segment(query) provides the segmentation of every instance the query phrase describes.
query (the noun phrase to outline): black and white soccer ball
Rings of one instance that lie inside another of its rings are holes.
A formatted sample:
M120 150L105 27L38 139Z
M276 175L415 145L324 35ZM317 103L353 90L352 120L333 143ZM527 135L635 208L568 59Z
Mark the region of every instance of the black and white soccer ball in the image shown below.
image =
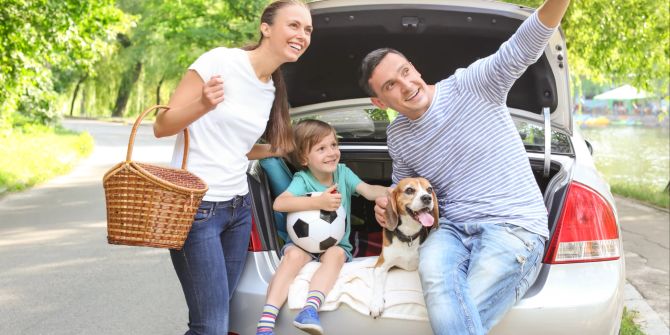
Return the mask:
M332 246L337 245L345 233L346 215L344 208L341 205L336 211L314 210L287 213L287 230L291 240L295 244L306 251L312 253L322 253ZM306 196L318 196L322 192L311 192Z

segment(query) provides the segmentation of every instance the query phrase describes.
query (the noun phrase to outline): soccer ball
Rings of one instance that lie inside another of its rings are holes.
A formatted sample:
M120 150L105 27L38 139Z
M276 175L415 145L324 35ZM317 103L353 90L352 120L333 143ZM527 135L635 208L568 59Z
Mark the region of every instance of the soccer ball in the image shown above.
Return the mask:
M345 232L346 216L344 208L341 205L336 211L314 210L287 213L287 230L291 240L295 244L306 251L312 253L322 253L332 246L337 245L342 238ZM318 196L322 192L314 192L306 194L308 196Z

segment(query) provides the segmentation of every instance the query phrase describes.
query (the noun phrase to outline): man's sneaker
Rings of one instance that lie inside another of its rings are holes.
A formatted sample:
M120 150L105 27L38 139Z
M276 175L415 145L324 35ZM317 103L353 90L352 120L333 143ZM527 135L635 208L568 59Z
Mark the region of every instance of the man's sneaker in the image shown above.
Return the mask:
M304 307L296 317L293 323L296 327L312 335L323 335L323 329L320 324L320 321L317 310L312 307Z

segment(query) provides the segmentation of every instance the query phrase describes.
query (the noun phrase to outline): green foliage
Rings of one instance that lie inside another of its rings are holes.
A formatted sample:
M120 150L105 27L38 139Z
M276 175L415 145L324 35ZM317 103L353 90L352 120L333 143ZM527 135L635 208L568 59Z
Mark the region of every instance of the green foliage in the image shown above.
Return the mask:
M573 0L561 24L566 36L571 72L574 78L584 77L600 83L607 82L628 83L646 90L658 93L662 96L667 95L670 69L670 44L669 15L667 0L664 5L656 0ZM506 1L534 7L539 6L544 0L506 0Z
M67 113L72 102L76 115L110 116L124 75L139 63L142 70L138 80L131 87L126 115L135 115L142 109L159 100L164 103L190 64L204 51L219 46L238 46L258 40L258 16L269 0L224 1L216 0L143 1L129 0L3 0L0 9L0 82L4 83L0 95L0 131L10 129L15 118L11 114L19 113L32 121L50 123L57 115ZM573 0L562 25L566 34L572 75L578 84L581 77L597 82L627 82L650 91L666 91L668 86L669 58L668 6L659 6L655 0ZM544 0L506 0L537 7ZM77 96L73 96L77 83L81 83Z
M111 51L110 39L123 27L125 15L114 6L113 0L80 1L76 0L4 0L0 8L0 78L4 88L0 92L0 129L12 127L9 123L10 114L19 112L39 122L48 122L55 113L53 106L56 92L71 81L71 76L54 75L54 73L91 73L96 62ZM54 80L59 81L56 86Z
M18 191L42 182L59 175L67 173L79 159L90 154L93 148L93 138L87 133L78 134L58 128L54 128L42 125L28 124L23 127L0 135L0 194L10 191Z
M626 183L626 182L615 181L610 183L612 193L620 195L625 197L634 199L666 209L670 208L670 194L662 189L643 184Z
M635 324L634 319L638 312L636 311L630 311L625 307L621 323L621 326L619 334L622 335L646 335L642 331L639 326Z
M207 50L220 46L240 46L256 38L257 18L267 1L263 0L231 1L205 0L185 0L170 2L158 0L149 0L140 2L132 0L118 0L118 7L137 18L134 29L128 33L128 47L119 48L112 61L100 63L100 68L109 73L95 80L96 92L100 91L99 87L108 93L96 96L98 100L98 116L107 116L116 97L109 94L111 83L114 93L121 84L122 74L138 63L142 63L142 73L137 83L133 87L126 115L135 115L156 101L157 90L161 91L160 99L164 103L171 90L196 58Z

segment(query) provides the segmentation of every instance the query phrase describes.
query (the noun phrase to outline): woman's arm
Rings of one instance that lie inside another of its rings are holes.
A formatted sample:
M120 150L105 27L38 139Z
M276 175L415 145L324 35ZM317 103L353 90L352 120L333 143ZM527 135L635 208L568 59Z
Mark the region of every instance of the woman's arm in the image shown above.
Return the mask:
M374 201L377 199L375 198L386 196L388 188L383 186L377 185L371 185L364 182L360 182L356 187L356 192L366 198L367 200Z
M270 144L255 144L252 148L250 152L246 155L249 160L257 160L270 157L279 157L283 156L284 151L279 148L273 152L270 149Z
M154 126L154 133L156 137L170 136L178 133L203 115L215 108L224 99L223 92L223 80L219 75L213 76L206 84L197 72L193 70L189 70L184 76L180 82L169 102L170 110L159 110Z

